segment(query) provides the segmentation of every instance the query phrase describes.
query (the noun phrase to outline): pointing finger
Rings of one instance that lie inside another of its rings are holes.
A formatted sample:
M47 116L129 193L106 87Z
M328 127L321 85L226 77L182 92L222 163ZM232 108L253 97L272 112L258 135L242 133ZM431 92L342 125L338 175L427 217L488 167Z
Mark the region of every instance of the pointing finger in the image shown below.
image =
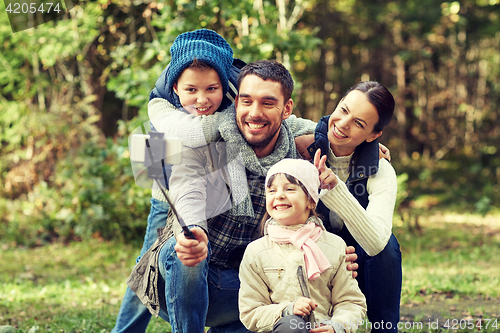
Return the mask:
M317 169L319 166L321 154L321 149L317 149L317 150L314 156L314 165Z
M326 162L327 156L325 155L321 157L319 164L318 170L322 171L321 172L325 170L326 168Z

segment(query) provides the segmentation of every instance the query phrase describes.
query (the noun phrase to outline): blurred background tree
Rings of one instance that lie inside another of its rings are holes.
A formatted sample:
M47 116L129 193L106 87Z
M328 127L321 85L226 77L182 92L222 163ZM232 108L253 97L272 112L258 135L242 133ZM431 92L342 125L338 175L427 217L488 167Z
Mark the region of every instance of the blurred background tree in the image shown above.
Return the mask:
M391 88L397 103L395 118L381 139L390 148L402 191L398 199L403 209L411 208L424 215L431 208L486 214L500 204L499 109L500 100L500 0L431 1L305 0L196 0L170 0L165 2L116 0L81 2L62 18L22 32L12 33L4 6L0 1L0 185L0 238L3 243L33 246L56 240L67 241L93 237L141 242L149 208L150 191L135 185L129 162L128 134L147 119L147 102L155 81L170 59L169 47L179 33L200 28L212 29L223 35L233 48L236 57L248 62L263 59L277 59L290 69L296 81L295 98L297 115L316 120L331 112L347 89L360 80L376 80Z

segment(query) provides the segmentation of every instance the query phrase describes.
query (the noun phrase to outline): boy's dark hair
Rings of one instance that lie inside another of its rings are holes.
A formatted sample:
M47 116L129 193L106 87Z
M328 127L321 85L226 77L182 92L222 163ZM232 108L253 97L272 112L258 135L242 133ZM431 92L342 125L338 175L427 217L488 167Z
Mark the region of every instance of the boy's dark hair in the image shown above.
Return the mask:
M191 69L195 68L200 69L209 69L216 70L210 64L202 60L198 60L197 58L194 58L192 62L186 69L191 68ZM180 75L177 79L178 82Z
M294 87L294 82L292 77L289 71L280 63L276 61L272 60L261 60L248 64L242 68L238 76L237 82L238 90L244 77L248 75L255 75L264 80L270 80L281 84L281 90L284 97L284 103L286 103L291 97Z
M302 189L307 196L310 201L312 198L304 185L297 179L289 174L283 173L283 174L290 183L297 185ZM263 235L265 230L265 223L270 217L270 216L267 211L266 211L261 221L260 231L261 235ZM265 188L269 188L273 182L276 176L280 174L280 172L269 177L267 184L265 184ZM310 215L314 216L319 219L320 219L316 211L316 209L311 209L310 214Z

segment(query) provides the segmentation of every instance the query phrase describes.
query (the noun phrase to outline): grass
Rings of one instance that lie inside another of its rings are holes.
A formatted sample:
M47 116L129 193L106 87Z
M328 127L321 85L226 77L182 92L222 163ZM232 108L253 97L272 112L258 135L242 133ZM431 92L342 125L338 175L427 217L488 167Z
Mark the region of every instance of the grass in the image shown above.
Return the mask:
M472 323L475 325L473 331L498 332L500 327L500 218L498 214L485 217L470 215L440 214L422 220L420 229L397 222L394 232L400 243L403 254L403 284L401 306L401 322L416 323L423 323L424 331L429 332L447 331L470 332ZM408 329L404 332L421 332L422 329ZM497 327L493 327L496 322Z
M403 229L396 229L396 235L402 244L403 254L403 273L405 277L402 299L403 304L410 302L418 302L420 299L419 295L425 296L434 293L443 293L457 295L482 295L486 297L498 297L500 293L500 241L496 236L490 235L482 228L461 225L438 228L425 228L424 235L420 236L405 233Z
M72 243L68 246L61 244L57 244L28 250L16 248L8 249L4 248L0 254L0 259L3 267L0 274L0 325L11 325L17 327L19 332L27 332L34 327L36 332L109 332L113 327L126 286L125 281L133 266L135 258L138 254L138 249L118 243L92 242ZM147 332L165 332L170 326L162 320L153 318Z
M0 253L2 268L0 272L0 325L11 325L17 328L17 332L109 332L113 327L126 286L125 281L133 266L139 249L131 245L93 240L87 242L51 245L33 249L11 248L4 244ZM427 324L439 317L441 326L446 318L471 318L476 321L499 318L500 308L489 305L500 302L500 226L458 223L423 224L421 232L411 231L405 224L393 229L400 242L403 254L403 270L402 313L407 321L428 323L423 327L434 332ZM153 318L148 328L148 333L169 331L169 325L162 320ZM445 304L433 309L433 304ZM422 331L410 329L404 331Z

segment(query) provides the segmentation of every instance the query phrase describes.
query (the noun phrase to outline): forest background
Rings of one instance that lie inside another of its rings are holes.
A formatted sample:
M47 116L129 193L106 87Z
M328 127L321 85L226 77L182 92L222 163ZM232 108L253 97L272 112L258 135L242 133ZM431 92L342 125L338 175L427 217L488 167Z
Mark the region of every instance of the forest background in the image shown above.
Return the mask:
M297 86L294 94L295 114L317 121L320 117L331 112L346 89L360 80L377 80L389 87L397 100L395 118L380 140L391 149L394 167L400 175L402 207L418 208L420 213L437 206L460 212L487 213L500 205L500 130L498 112L500 102L500 0L471 0L456 2L428 0L415 1L327 0L303 1L170 1L166 2L103 0L80 3L61 19L13 34L4 8L0 8L0 184L0 238L5 244L32 246L54 241L98 237L140 242L149 208L150 191L134 184L129 161L128 138L130 131L146 120L149 94L158 76L169 61L171 44L179 33L204 27L216 30L231 44L236 57L248 62L260 59L278 59L292 71Z
M155 81L170 59L169 47L179 33L200 28L213 29L222 35L233 48L236 57L248 62L263 59L277 59L289 68L295 79L295 114L315 121L332 110L347 89L360 80L376 80L389 87L396 99L395 117L380 139L391 151L393 165L399 176L399 198L395 224L418 236L423 218L443 213L457 214L466 220L468 216L498 216L500 203L500 120L498 114L500 103L500 0L468 0L449 2L430 0L375 1L371 0L254 0L199 0L195 1L173 0L162 2L134 0L100 0L75 3L75 7L61 18L24 31L12 33L4 4L0 1L0 242L3 250L77 241L114 241L139 247L145 230L151 191L135 184L129 160L128 137L131 131L147 120L147 102Z

